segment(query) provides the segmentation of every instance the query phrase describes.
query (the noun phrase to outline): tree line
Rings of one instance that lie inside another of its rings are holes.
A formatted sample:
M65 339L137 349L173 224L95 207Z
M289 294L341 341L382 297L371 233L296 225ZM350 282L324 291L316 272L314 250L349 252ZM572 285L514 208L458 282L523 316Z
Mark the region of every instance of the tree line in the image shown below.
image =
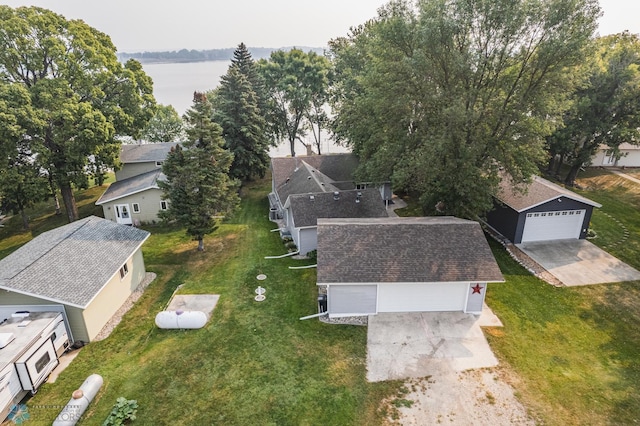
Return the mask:
M149 52L149 51L129 53L127 52L118 53L118 57L123 63L130 59L135 59L143 63L162 63L185 62L222 61L230 60L233 56L235 48L225 48L221 49L209 49L205 50L185 49L166 51ZM290 48L282 48L278 49L274 48L255 47L247 48L254 59L267 59L273 51L280 50L290 50ZM306 51L313 51L321 55L324 49L318 48L311 48L299 47L298 49Z
M601 12L596 0L469 1L457 0L394 0L379 9L377 16L330 42L327 54L297 49L275 51L255 62L244 43L235 48L229 70L214 91L195 95L193 106L182 119L171 106L155 105L151 81L136 60L119 63L109 37L79 21L69 21L45 9L0 7L0 116L0 141L4 155L0 175L3 209L23 210L34 200L60 192L70 221L76 218L72 189L86 187L90 177L100 183L106 170L118 166L119 145L124 136L160 141L184 141L167 162L165 191L176 198L197 194L190 202L173 203L166 215L177 220L187 207L209 205L190 216L203 218L200 225L188 224L202 242L203 230L215 229L217 216L234 210L239 184L265 175L270 145L285 140L293 157L304 136L312 132L319 154L322 130L330 132L337 142L349 147L361 160L356 176L363 181L391 181L397 190L417 193L426 213L474 217L490 210L499 181L505 174L517 184L526 183L542 169L556 176L564 163L570 166L564 181L573 185L578 171L602 145L616 154L622 142L637 143L640 124L639 36L625 33L602 37L593 36Z

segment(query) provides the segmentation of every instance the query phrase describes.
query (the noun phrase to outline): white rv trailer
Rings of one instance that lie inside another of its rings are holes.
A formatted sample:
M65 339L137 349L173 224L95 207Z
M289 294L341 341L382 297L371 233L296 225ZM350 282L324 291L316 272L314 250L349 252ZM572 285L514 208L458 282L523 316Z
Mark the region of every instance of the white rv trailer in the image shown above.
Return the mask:
M0 422L5 419L14 405L19 403L30 391L33 395L49 376L52 371L59 363L59 358L70 345L67 329L62 314L58 312L16 312L5 318L0 316Z

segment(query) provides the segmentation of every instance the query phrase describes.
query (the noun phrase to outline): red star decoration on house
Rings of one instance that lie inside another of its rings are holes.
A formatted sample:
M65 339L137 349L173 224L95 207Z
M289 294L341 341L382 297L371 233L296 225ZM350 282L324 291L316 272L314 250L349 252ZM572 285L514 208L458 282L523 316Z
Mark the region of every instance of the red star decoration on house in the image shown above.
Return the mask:
M481 294L481 290L484 288L478 284L476 284L476 286L471 287L473 291L472 294L477 294L475 293Z

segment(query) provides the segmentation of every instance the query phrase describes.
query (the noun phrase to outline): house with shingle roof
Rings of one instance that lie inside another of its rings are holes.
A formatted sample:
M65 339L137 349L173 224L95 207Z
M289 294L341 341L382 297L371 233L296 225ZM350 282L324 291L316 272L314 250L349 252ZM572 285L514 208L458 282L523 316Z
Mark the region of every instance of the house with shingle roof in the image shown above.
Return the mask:
M328 317L358 316L388 312L458 311L477 314L481 313L488 283L505 281L478 222L452 217L415 217L411 218L318 219L317 286L326 288Z
M141 247L149 236L149 232L133 227L121 225L95 216L90 216L61 227L42 233L14 252L0 260L0 289L4 290L0 303L5 306L27 307L37 305L50 305L61 306L66 313L74 340L88 342L94 339L110 319L144 279L146 272Z
M359 161L353 154L330 154L299 157L272 158L271 164L272 172L272 191L269 195L271 219L281 224L281 233L292 238L302 255L316 249L317 244L316 231L316 222L318 218L343 218L388 217L385 201L391 200L390 184L372 185L356 182L353 175Z
M309 194L294 194L288 197L285 205L286 223L300 253L304 254L317 249L317 221L321 218L384 218L389 217L386 208L378 190L374 188L367 188L362 190L357 189L344 191L324 192Z
M121 169L115 172L116 182L112 183L96 202L97 206L102 206L104 217L117 223L128 225L135 225L146 222L152 222L158 220L158 212L167 209L167 202L163 198L163 191L159 189L157 182L165 178L162 172L162 165L168 154L178 143L173 142L169 143L150 143L122 144L120 155Z
M567 239L584 239L587 235L590 221L594 207L601 207L601 205L561 186L536 175L529 186L515 185L509 177L505 176L501 181L494 208L487 215L487 223L505 237L515 244L538 241L545 241Z

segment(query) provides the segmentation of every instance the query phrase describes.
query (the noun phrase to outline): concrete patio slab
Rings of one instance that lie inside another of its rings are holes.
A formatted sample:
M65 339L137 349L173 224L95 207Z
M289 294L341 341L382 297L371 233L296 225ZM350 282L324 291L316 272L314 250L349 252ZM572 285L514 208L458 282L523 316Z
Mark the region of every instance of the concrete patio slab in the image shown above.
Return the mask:
M498 362L490 348L480 327L483 324L500 326L500 322L485 305L487 313L483 316L453 312L391 313L383 313L369 316L368 323L367 352L367 379L372 382L424 377L441 373L447 373L496 366Z
M521 250L567 286L573 286L630 281L640 280L640 271L633 268L586 240L560 240L558 241L530 242L517 245Z
M211 314L215 307L219 299L220 295L206 294L200 294L198 295L174 295L169 304L166 310L171 311L175 311L179 310L186 311L200 311L206 313L208 321L211 317Z

